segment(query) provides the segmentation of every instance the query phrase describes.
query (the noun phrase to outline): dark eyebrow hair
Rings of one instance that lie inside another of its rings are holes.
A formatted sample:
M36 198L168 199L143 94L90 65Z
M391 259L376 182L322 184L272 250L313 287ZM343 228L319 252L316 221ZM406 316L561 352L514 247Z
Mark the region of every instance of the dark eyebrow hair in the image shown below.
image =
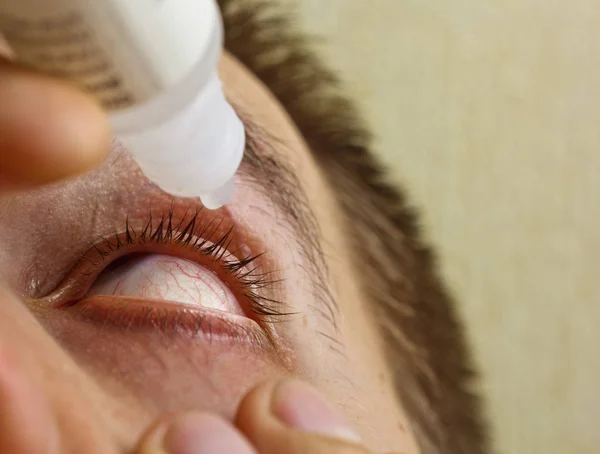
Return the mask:
M339 307L330 289L329 280L330 275L322 245L322 235L315 215L309 204L304 188L286 158L287 144L259 125L249 113L237 111L246 128L246 147L242 164L239 174L244 182L253 186L266 195L284 215L284 222L294 231L300 251L306 259L306 270L312 283L311 290L317 302L311 309L318 313L330 323L335 332L338 328L337 319Z

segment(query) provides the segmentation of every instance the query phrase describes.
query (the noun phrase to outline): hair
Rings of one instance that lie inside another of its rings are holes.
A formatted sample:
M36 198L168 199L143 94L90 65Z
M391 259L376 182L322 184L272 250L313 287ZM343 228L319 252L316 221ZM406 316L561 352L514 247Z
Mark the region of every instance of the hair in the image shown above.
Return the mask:
M333 192L344 216L350 221L344 224L355 252L354 263L361 263L362 286L371 299L385 342L387 358L394 375L397 393L407 413L423 454L460 453L488 453L488 444L481 403L472 390L474 376L471 357L466 345L465 334L453 302L438 275L434 256L421 237L417 216L400 190L387 182L385 173L373 155L371 133L352 102L343 94L339 80L315 53L307 36L294 27L293 14L266 0L220 0L226 30L225 47L257 76L281 102L309 145Z

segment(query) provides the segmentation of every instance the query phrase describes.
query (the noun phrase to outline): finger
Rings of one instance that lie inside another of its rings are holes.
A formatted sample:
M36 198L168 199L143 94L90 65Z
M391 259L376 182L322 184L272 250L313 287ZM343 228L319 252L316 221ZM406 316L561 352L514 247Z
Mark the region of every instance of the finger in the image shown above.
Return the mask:
M99 164L110 150L110 135L106 114L91 97L67 83L31 71L0 58L0 187L17 186L27 186L45 183L83 172Z
M233 425L218 417L204 413L190 413L173 418L160 421L144 436L134 454L259 454Z
M6 288L0 285L0 346L9 345L12 356L4 356L4 366L0 361L0 374L3 391L0 397L0 411L4 411L1 404L5 399L12 412L4 424L14 424L15 432L26 430L29 433L38 429L34 423L38 422L43 426L47 418L41 414L40 419L30 414L30 410L38 403L46 401L52 418L56 423L60 444L60 453L115 454L119 452L114 434L108 424L107 413L114 414L114 408L110 407L110 402L67 354L56 343L27 309L23 303ZM23 392L29 395L25 400L15 400L17 395L22 397ZM0 449L0 453L14 453L12 450ZM35 450L31 452L46 454L45 450ZM18 364L22 366L15 366L14 358L18 358ZM35 391L32 391L27 383L31 383Z
M367 450L358 444L359 438L346 423L344 417L315 390L309 386L297 380L285 380L279 383L268 383L260 386L249 393L240 406L236 419L236 424L258 450L262 454L277 454L285 452L287 454L367 454Z
M48 402L45 397L32 382L19 359L12 350L4 346L0 346L0 452L18 454L59 454L59 433Z

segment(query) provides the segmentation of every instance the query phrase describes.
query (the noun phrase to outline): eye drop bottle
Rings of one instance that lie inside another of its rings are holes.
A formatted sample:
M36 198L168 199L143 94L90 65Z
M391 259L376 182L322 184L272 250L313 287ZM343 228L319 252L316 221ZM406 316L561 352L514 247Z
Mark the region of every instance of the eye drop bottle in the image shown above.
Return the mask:
M233 178L242 160L245 143L245 131L242 123L224 96L216 69L222 48L223 30L219 9L214 0L0 0L0 32L11 47L18 60L51 74L70 79L94 95L110 113L114 134L133 156L147 177L165 191L177 196L200 197L207 208L215 209L230 201L233 195Z

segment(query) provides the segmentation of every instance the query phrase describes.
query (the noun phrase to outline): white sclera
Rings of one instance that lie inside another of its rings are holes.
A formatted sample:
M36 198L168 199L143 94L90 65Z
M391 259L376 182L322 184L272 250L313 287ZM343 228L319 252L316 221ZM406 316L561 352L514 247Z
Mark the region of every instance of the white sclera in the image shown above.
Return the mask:
M116 296L149 299L204 307L239 315L244 315L242 308L229 288L215 273L193 262L184 259L158 254L152 254L138 258L134 258L116 268L102 272L86 296Z

